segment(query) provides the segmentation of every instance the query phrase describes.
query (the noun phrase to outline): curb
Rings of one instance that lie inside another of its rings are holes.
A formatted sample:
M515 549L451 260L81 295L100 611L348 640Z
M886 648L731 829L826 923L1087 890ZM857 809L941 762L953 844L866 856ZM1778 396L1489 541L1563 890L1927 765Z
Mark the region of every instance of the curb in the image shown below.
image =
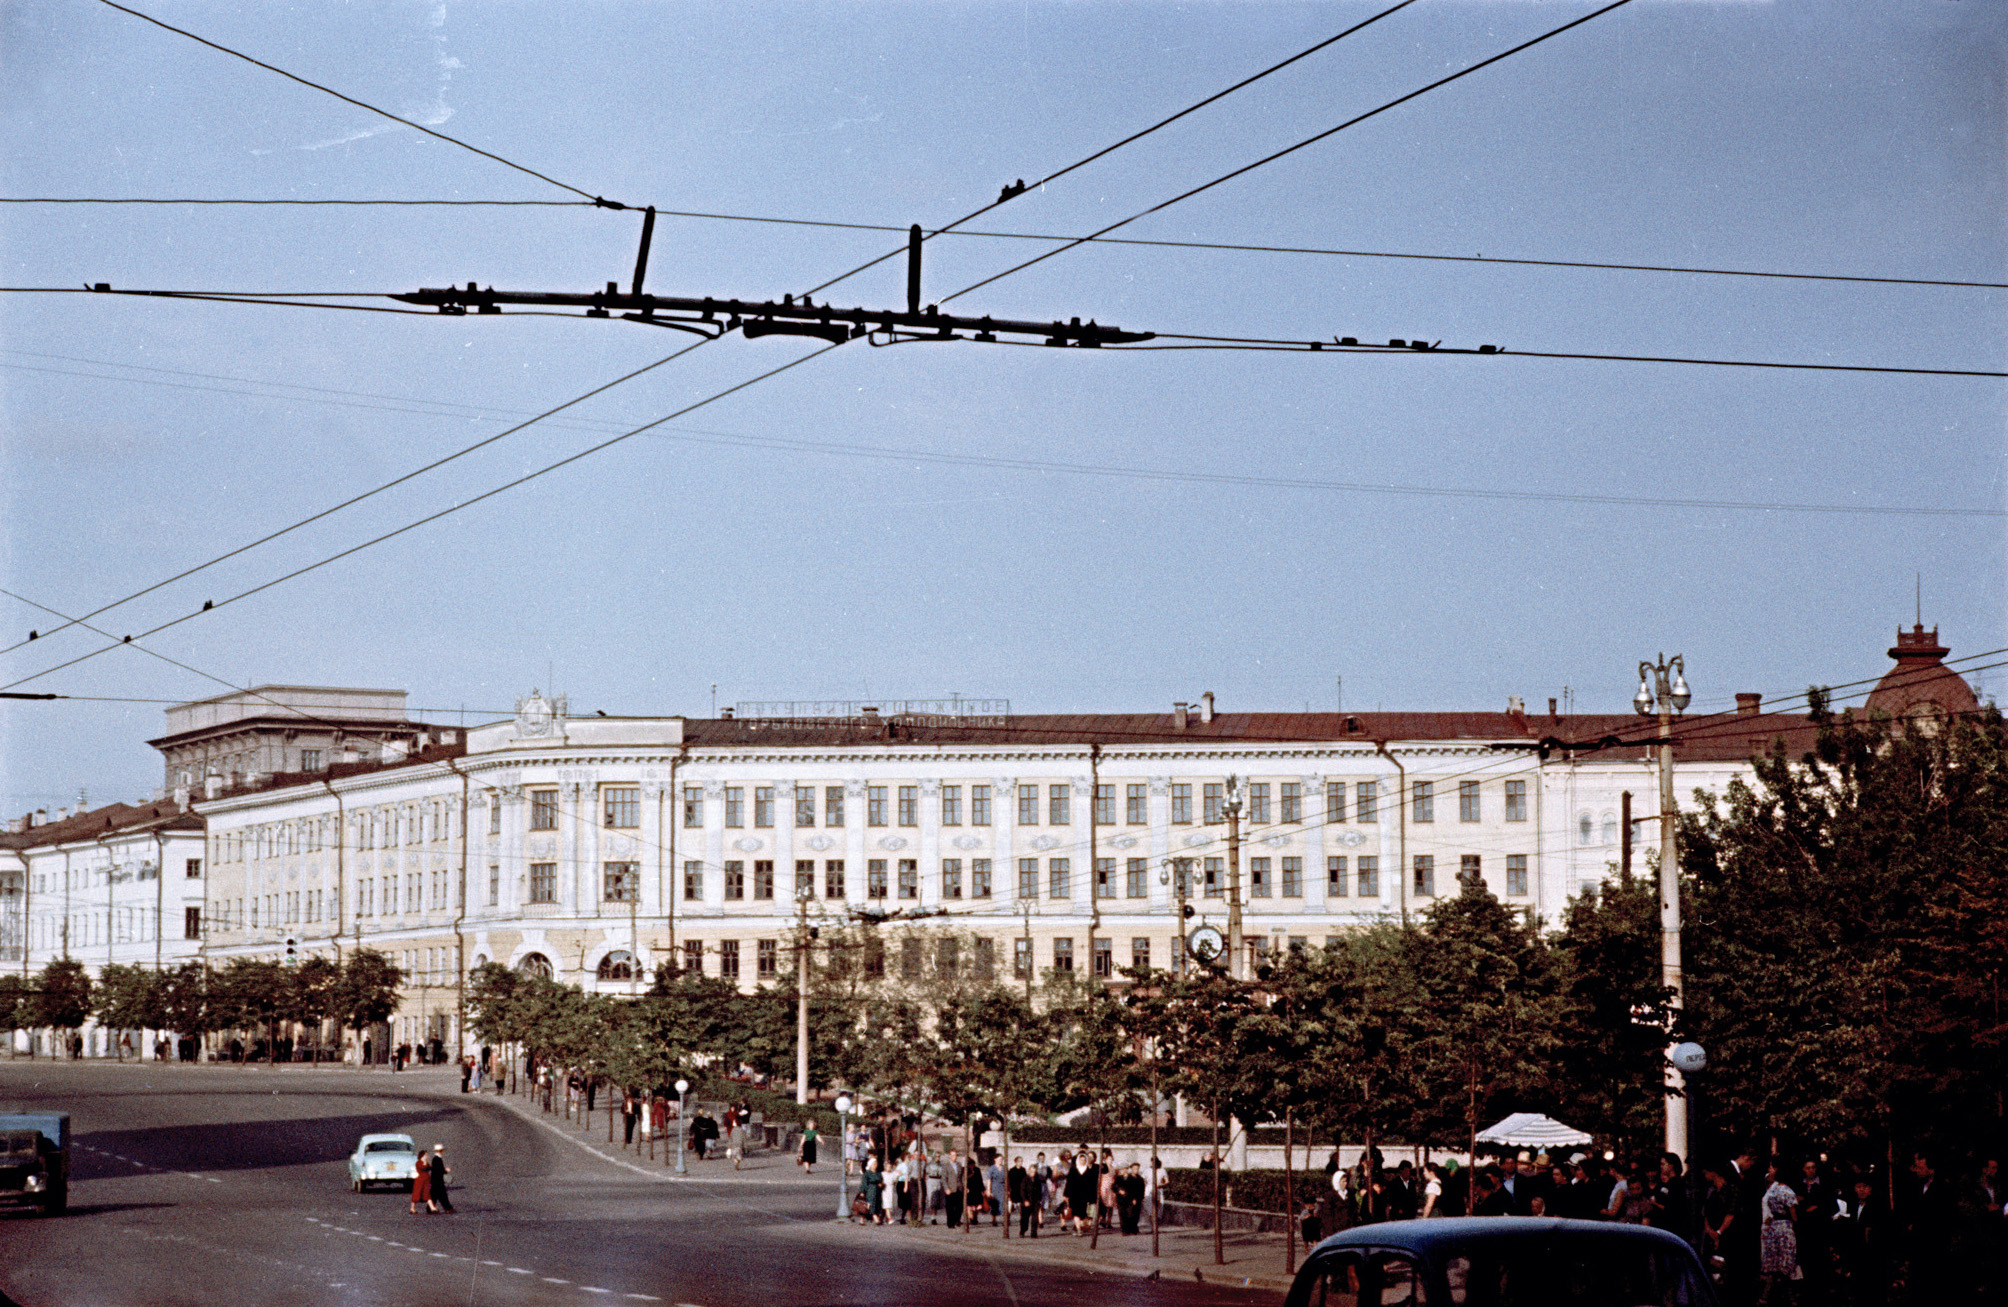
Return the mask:
M1035 1263L1049 1268L1065 1267L1138 1279L1181 1280L1190 1273L1200 1282L1218 1287L1257 1289L1281 1293L1290 1289L1293 1280L1265 1274L1231 1272L1230 1268L1189 1263L1182 1260L1163 1259L1157 1266L1141 1266L1127 1262L1100 1262L1084 1257L1046 1255L1020 1246L1025 1241L997 1239L966 1242L966 1237L930 1237L908 1231L906 1227L890 1226L909 1242L991 1259L1002 1257L1021 1262ZM834 1224L849 1223L832 1217Z

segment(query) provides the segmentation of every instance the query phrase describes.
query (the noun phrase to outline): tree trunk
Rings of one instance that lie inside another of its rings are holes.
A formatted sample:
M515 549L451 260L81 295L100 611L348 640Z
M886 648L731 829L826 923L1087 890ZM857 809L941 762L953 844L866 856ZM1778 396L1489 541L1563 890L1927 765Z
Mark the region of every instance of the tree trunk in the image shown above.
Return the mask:
M1293 1274L1295 1269L1296 1243L1296 1211L1294 1203L1293 1147L1294 1143L1293 1112L1286 1111L1286 1128L1284 1161L1286 1196L1285 1206L1286 1224L1286 1275Z
M1212 1115L1212 1151L1211 1160L1213 1197L1213 1240L1216 1265L1224 1265L1224 1252L1221 1226L1222 1208L1220 1171L1222 1163L1219 1141L1219 1106L1216 1102Z

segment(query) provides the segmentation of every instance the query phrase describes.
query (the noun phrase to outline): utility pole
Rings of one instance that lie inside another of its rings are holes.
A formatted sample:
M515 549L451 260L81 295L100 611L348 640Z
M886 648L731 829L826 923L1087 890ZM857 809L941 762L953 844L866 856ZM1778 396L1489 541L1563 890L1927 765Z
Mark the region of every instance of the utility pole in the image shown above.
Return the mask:
M1101 927L1097 813L1100 786L1098 769L1101 747L1100 743L1092 743L1089 750L1090 776L1088 814L1088 882L1090 893L1091 914L1089 944L1089 974L1094 975L1095 961L1099 955L1097 951L1097 935ZM1113 970L1113 957L1111 957L1111 973Z
M1667 1022L1669 1033L1683 1005L1683 979L1672 743L1672 718L1692 700L1684 675L1684 660L1678 653L1670 661L1662 655L1657 663L1640 662L1641 683L1633 703L1641 717L1657 711L1659 743L1660 853L1658 872L1661 927L1661 984L1667 992ZM1691 1164L1689 1117L1683 1074L1669 1057L1664 1066L1666 1114L1665 1148Z
M808 1104L809 1054L809 1019L808 994L810 967L810 936L808 922L810 885L797 888L798 922L797 951L798 955L797 980L798 990L797 1007L796 1102L800 1105Z
M1227 779L1227 797L1224 808L1228 826L1227 848L1228 876L1228 947L1230 975L1238 979L1243 977L1246 971L1242 954L1243 944L1240 893L1240 830L1239 826L1240 804L1240 780L1230 775Z

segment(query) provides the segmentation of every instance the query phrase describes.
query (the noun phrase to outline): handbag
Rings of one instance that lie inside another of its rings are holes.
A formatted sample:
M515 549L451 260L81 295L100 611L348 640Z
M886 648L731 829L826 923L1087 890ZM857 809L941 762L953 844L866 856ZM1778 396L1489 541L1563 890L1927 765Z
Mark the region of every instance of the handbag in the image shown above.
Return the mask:
M869 1205L863 1194L858 1194L853 1199L851 1205L852 1216L863 1217L869 1214Z

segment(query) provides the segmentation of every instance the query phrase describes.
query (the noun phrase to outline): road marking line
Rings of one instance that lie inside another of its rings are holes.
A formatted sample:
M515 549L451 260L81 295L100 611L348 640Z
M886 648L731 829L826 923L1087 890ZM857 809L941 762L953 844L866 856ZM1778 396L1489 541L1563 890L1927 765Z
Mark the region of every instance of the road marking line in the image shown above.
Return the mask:
M369 1235L371 1236L365 1236L372 1241L383 1242L384 1240L382 1236Z
M407 1247L400 1242L396 1241L388 1241L388 1246L398 1248L402 1248Z
M571 1282L562 1278L548 1277L540 1277L544 1282L562 1285L569 1285Z
M654 1302L662 1300L653 1296L639 1293L628 1293L621 1296L628 1299Z
M581 1286L582 1291L590 1293L601 1294L611 1294L612 1291L604 1288L585 1286Z
M432 1252L430 1255L434 1257L443 1258L448 1258L451 1256L442 1252Z
M502 1266L503 1264L498 1261L483 1259L481 1262L482 1265L491 1266Z
M533 1271L521 1268L509 1267L506 1269L511 1273L530 1275L535 1273Z

